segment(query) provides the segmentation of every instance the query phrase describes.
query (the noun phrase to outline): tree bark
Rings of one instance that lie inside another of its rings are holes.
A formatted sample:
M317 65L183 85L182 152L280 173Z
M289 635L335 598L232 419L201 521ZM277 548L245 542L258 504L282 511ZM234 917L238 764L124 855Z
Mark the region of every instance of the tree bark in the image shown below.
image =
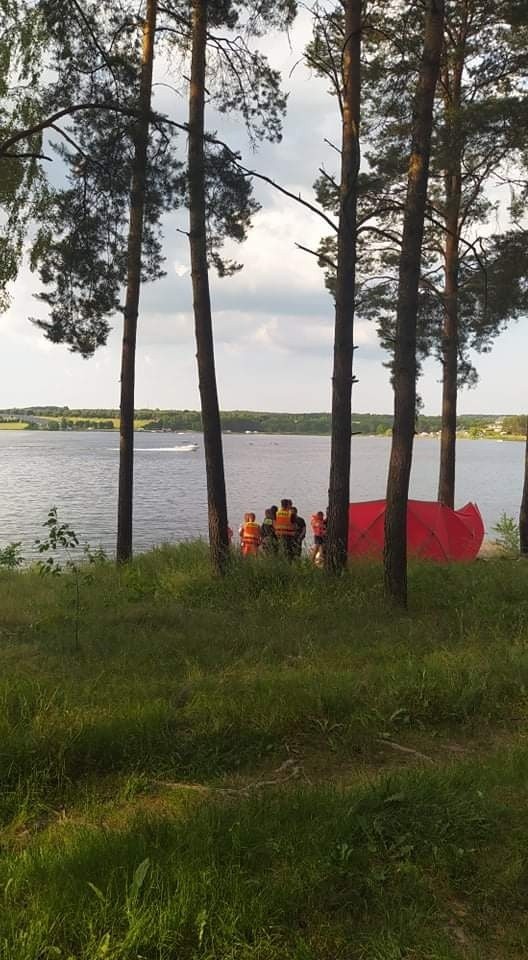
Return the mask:
M455 494L456 442L458 375L458 240L458 213L448 220L448 230L455 230L455 235L449 233L446 238L445 249L444 321L442 335L442 365L443 369L440 456L438 500L446 506L454 508Z
M353 376L357 211L357 184L360 162L359 134L361 81L360 74L362 7L362 0L345 0L345 39L343 51L342 135L339 224L335 300L335 322L332 391L332 415L328 518L325 563L328 570L335 573L344 569L347 561L348 513L350 493L351 439L351 400Z
M225 571L229 553L227 510L221 426L215 368L214 346L208 272L206 220L204 135L206 48L207 24L207 0L192 0L192 45L189 102L188 169L190 204L190 250L195 330L207 482L209 539L212 565L216 573L221 574Z
M521 504L519 519L520 547L521 556L528 557L528 417L527 415L526 432L525 457L523 490Z
M438 500L445 505L454 508L455 491L456 437L458 378L458 283L459 261L459 222L462 188L461 160L458 143L459 137L451 137L452 167L445 177L446 207L446 232L444 250L444 321L442 333L442 365L443 369L442 392L442 411Z
M141 279L142 242L147 172L147 155L152 88L152 80L157 9L157 0L148 0L146 14L143 26L140 87L138 106L138 119L135 129L134 156L131 182L129 231L127 257L127 280L122 347L120 412L120 448L118 504L117 557L119 562L128 561L132 555L133 509L133 471L135 363L138 313Z
M416 414L416 334L421 257L428 181L435 92L439 73L444 24L444 0L428 0L424 36L424 47L415 99L413 129L399 271L395 352L393 366L394 406L394 420L386 499L384 560L385 591L388 597L402 607L407 607L407 508Z
M438 501L454 509L455 497L456 440L458 385L458 293L460 216L462 197L462 132L460 128L460 112L462 104L462 80L464 67L467 21L463 24L454 55L454 60L450 66L447 53L444 78L444 105L448 135L446 152L449 164L444 177L446 230L444 244L444 317L441 354L443 371L442 386L442 415ZM465 11L467 17L467 5Z

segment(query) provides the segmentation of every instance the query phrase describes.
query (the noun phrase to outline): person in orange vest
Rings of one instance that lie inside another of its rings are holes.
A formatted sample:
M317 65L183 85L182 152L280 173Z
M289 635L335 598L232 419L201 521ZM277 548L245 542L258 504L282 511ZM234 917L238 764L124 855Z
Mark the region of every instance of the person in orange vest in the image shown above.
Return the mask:
M324 559L324 547L326 535L326 522L323 511L320 510L311 517L311 524L314 540L314 547L312 553L312 559L316 565L320 565Z
M295 550L295 541L296 527L292 511L292 501L285 498L281 500L281 505L276 514L274 522L274 528L278 543L279 548L290 561L293 558Z
M261 535L260 526L256 521L256 516L254 512L245 513L244 522L240 528L239 533L241 541L241 551L243 556L257 556L261 540Z

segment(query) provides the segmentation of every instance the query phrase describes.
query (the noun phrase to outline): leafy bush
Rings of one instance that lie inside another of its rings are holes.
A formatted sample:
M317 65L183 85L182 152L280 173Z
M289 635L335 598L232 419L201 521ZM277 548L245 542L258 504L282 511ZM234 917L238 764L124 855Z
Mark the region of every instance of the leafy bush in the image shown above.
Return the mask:
M497 535L496 542L501 546L509 553L519 554L520 548L520 541L519 526L517 522L514 518L507 515L503 511L497 523L492 529Z
M0 568L4 568L12 570L21 566L23 562L23 558L21 554L21 542L11 542L3 548L0 548Z
M80 542L76 534L67 523L59 523L57 507L52 507L48 513L48 517L43 525L48 531L48 536L42 541L39 537L34 541L40 555L46 552L50 553L46 561L39 561L38 568L41 573L57 575L63 568L56 558L56 552L62 550L68 556L68 565L72 569L75 565L70 556L70 551L76 548Z

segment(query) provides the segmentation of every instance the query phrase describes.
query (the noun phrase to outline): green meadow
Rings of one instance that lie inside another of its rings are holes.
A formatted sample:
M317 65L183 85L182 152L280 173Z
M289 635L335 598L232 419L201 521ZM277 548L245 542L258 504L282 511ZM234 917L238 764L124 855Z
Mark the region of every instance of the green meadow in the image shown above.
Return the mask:
M205 546L188 544L154 551L119 569L102 561L56 577L32 570L0 573L0 959L5 960L388 960L519 960L528 954L528 742L525 734L528 703L528 563L499 559L459 567L418 564L410 570L411 613L394 612L383 600L381 567L359 563L336 581L310 566L236 560L224 581L211 576Z

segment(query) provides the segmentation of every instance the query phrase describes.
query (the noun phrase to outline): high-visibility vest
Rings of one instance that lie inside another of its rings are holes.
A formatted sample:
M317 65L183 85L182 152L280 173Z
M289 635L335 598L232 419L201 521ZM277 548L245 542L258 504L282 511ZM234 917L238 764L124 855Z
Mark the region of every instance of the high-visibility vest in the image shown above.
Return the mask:
M276 535L279 536L294 537L296 530L295 524L293 521L291 511L289 508L280 508L277 512L274 525Z
M242 544L259 544L261 539L260 530L260 525L255 521L251 521L244 523L242 530Z
M319 518L316 514L311 517L311 525L314 536L323 537L326 531L324 518Z

